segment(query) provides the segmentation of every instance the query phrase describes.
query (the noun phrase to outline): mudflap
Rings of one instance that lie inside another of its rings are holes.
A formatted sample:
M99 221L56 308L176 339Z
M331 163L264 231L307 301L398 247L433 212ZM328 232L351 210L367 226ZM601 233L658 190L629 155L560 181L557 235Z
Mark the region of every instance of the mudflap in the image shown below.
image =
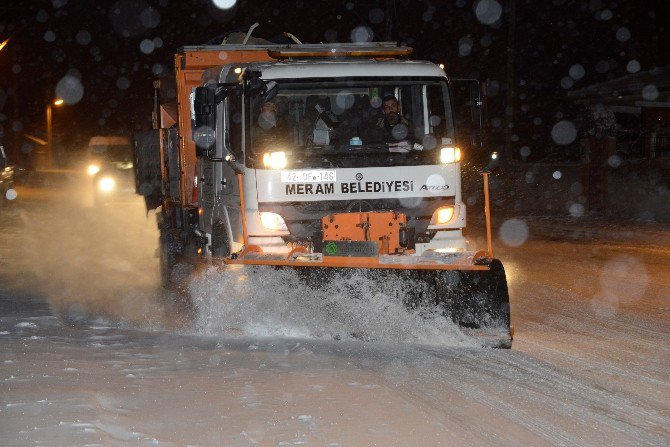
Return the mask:
M504 268L499 259L479 259L478 264L488 266L490 270L424 270L372 269L319 267L290 267L297 270L305 283L311 287L319 288L330 281L335 281L353 274L373 282L379 292L395 296L399 295L407 308L421 312L436 310L459 326L464 333L477 339L483 347L502 348L511 348L509 295Z

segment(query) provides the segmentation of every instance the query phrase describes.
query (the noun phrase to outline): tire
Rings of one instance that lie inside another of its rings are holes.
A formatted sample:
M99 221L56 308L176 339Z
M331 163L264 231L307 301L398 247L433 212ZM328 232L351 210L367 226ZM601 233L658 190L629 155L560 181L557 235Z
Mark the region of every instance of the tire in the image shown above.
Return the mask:
M160 228L159 253L160 275L163 292L157 295L159 302L164 310L167 320L177 328L189 324L196 312L187 287L189 278L194 270L193 266L184 260L181 250L182 244L177 230Z
M192 259L188 257L187 253L194 251L188 242L184 244L180 236L180 231L175 229L165 229L161 228L159 242L159 259L161 283L165 289L182 292L188 283L190 277L195 270L195 265Z
M162 286L167 289L174 287L174 284L172 278L174 269L177 262L176 259L176 254L172 247L170 240L170 235L168 231L161 230L161 234L159 240L160 277Z

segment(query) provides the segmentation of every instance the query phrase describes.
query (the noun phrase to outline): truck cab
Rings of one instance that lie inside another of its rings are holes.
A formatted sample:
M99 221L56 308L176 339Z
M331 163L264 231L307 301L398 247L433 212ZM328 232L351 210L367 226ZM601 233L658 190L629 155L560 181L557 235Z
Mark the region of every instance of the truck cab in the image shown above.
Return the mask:
M206 120L194 121L194 137L202 155L197 169L198 213L198 230L204 236L202 250L208 252L236 253L246 245L260 246L266 252L288 252L298 244L320 253L323 249L324 217L341 213L402 213L405 217L403 247L394 247L404 253L420 256L427 250L454 252L467 250L462 230L466 222L466 208L461 198L460 151L455 133L449 85L445 72L433 63L398 60L336 60L314 58L310 59L248 64L233 64L210 70L204 76L204 88L221 89L224 93L205 106L211 111ZM384 102L395 103L397 114L392 120L384 110ZM193 97L192 116L206 104Z

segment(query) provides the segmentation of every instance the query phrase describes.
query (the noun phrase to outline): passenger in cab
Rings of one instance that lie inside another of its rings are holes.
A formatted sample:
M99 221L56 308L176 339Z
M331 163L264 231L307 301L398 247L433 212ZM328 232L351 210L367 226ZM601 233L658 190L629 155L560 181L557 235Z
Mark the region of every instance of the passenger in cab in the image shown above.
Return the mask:
M291 133L287 124L280 114L280 109L279 104L275 101L264 101L259 108L259 114L257 120L257 125L255 131L254 141L264 145L279 145L290 141Z

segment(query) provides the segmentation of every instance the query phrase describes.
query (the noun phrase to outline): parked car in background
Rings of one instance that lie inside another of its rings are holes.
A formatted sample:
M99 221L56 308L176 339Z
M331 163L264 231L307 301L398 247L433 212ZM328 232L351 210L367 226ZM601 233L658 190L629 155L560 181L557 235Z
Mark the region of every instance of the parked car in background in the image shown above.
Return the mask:
M9 164L4 148L0 143L0 192L2 195L2 200L7 200L7 192L13 187L15 171L14 173L14 167Z

